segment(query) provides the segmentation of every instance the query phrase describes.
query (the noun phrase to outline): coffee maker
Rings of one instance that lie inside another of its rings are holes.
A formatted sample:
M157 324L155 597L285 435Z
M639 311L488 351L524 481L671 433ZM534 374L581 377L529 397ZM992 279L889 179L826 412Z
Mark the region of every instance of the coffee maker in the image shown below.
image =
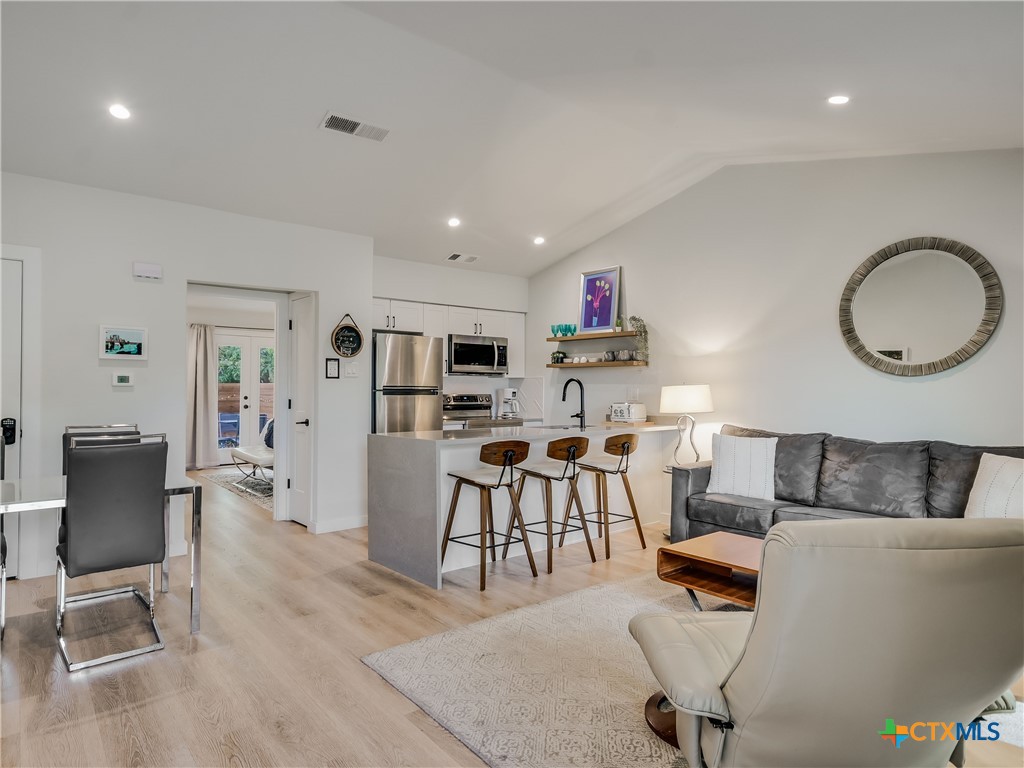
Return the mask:
M499 407L499 418L506 419L516 419L521 417L521 405L518 400L518 390L515 388L501 388L499 394L501 403Z

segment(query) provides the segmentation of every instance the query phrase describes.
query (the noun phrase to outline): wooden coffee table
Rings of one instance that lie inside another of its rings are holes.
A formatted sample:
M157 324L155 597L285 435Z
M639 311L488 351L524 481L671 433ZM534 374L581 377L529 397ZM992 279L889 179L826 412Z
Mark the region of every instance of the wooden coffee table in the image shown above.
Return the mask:
M701 592L749 607L754 607L763 539L724 532L715 532L710 534L659 548L657 555L657 571L659 579L685 588L696 610L703 610L694 592Z
M657 555L657 573L661 580L684 587L696 611L703 611L696 592L700 592L721 598L747 607L754 607L763 539L724 532L716 532L659 548ZM654 733L678 749L675 711L662 692L650 696L645 706L646 721Z

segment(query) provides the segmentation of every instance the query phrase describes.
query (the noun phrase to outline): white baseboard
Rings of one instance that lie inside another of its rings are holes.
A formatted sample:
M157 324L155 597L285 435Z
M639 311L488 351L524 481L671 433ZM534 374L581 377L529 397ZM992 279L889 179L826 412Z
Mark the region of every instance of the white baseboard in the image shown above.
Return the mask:
M354 515L340 518L334 518L324 521L318 521L312 522L308 528L309 532L315 534L329 533L344 530L366 526L368 523L366 515Z

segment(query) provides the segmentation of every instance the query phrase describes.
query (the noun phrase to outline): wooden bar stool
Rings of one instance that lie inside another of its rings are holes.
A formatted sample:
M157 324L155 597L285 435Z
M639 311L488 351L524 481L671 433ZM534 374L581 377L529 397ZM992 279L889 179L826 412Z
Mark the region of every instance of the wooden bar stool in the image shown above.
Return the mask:
M585 437L568 437L549 442L546 451L547 458L528 461L519 466L521 473L517 493L520 503L526 479L535 478L541 481L544 488L544 499L545 519L524 524L528 531L537 526L545 526L547 539L547 573L553 573L553 517L552 482L568 481L568 492L566 504L566 515L562 523L561 535L563 540L566 532L580 530L584 532L592 562L597 562L590 536L577 484L577 478L580 471L576 461L588 453L589 440ZM581 525L569 525L569 512L574 501ZM504 560L509 546L506 542L502 556ZM506 535L510 536L512 532L510 519Z
M602 522L604 527L605 553L606 559L610 558L610 532L611 518L617 518L617 522L632 519L636 527L642 549L646 549L646 544L631 487L628 479L629 457L635 453L639 437L637 433L611 436L605 441L604 450L605 456L594 457L579 465L582 470L593 472L595 476L595 491L598 508L593 514L597 517L600 535ZM621 478L631 510L631 515L609 512L608 475L617 475ZM564 520L568 520L569 512L568 506L565 511ZM563 533L559 546L565 538Z
M491 490L502 487L508 488L512 509L507 533L496 533L504 539L505 552L509 543L523 542L533 576L537 577L537 570L529 543L517 495L513 487L521 475L514 467L525 461L529 452L529 442L509 440L483 444L480 451L480 461L489 466L471 470L460 470L449 473L456 481L442 542L441 558L443 563L449 541L480 549L480 591L486 590L486 553L490 549L492 561L496 561L496 549ZM451 532L462 485L470 485L480 490L480 532L452 537ZM513 518L519 528L522 538L516 538L511 536ZM479 545L462 539L472 539L479 536Z

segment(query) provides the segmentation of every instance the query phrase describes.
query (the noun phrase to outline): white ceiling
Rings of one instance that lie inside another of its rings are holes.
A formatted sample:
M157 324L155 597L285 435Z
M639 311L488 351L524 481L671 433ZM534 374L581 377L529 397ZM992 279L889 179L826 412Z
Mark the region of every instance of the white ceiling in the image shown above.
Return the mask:
M10 171L373 236L379 255L441 264L452 251L480 256L471 268L529 276L729 163L1021 146L1024 127L1024 6L1020 3L635 3L98 3L4 2L2 6L2 166ZM392 130L383 144L316 129L327 109ZM105 110L118 100L133 110L130 121L116 121ZM824 103L835 92L852 97L844 109ZM445 223L454 214L465 223L455 231ZM549 238L542 248L531 243L537 233Z

